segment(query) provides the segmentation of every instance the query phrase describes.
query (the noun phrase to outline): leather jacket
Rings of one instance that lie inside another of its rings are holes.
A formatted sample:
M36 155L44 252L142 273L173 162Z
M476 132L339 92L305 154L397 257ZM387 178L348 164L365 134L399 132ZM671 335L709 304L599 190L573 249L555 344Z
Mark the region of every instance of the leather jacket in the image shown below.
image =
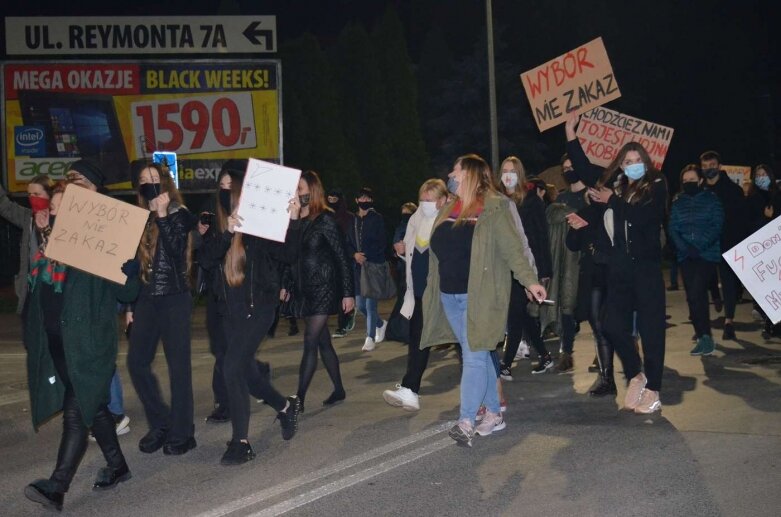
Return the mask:
M156 217L147 224L156 224L159 231L155 255L152 261L148 277L150 281L142 284L142 295L155 296L178 294L189 290L190 284L187 272L188 237L197 221L196 217L184 206L173 205L165 218Z

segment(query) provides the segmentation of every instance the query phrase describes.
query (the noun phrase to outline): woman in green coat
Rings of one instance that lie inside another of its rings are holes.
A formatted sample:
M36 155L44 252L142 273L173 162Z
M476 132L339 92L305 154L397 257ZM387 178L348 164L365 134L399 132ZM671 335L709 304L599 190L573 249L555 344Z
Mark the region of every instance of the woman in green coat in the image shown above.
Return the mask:
M43 253L46 243L45 239L33 260L30 276L29 304L25 327L28 350L27 367L33 425L36 430L59 412L63 412L63 429L55 468L49 479L39 479L27 486L24 492L29 499L51 509L61 510L64 498L86 449L90 428L109 466L100 470L93 486L95 490L109 489L131 477L117 439L114 419L108 410L109 386L114 372L117 350L116 301L130 302L136 296L138 289L138 262L129 260L122 268L128 279L123 286L49 260ZM97 167L79 160L68 173L69 183L94 190L103 184L103 175ZM45 236L51 230L37 221Z
M432 233L427 286L423 296L423 314L424 326L421 341L421 348L459 341L462 349L463 365L461 384L461 404L459 421L448 433L460 445L471 446L472 434L488 435L505 427L500 411L497 387L498 365L495 344L503 339L510 296L511 274L526 288L530 298L541 302L547 296L523 251L507 200L496 192L488 179L492 177L488 164L477 155L467 155L457 159L448 181L448 190L459 197L440 211ZM486 405L487 411L478 429L474 428L475 418L481 404Z

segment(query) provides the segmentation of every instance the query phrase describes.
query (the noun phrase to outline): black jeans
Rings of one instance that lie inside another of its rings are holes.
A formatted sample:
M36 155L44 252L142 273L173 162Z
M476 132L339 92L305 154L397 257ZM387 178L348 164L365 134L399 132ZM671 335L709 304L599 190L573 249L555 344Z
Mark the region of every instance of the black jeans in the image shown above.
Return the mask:
M631 379L643 370L648 380L647 388L654 391L660 391L664 363L666 326L665 311L665 287L660 264L656 262L635 262L625 255L612 258L608 275L608 290L605 311L604 329L607 339L611 342L623 364L626 378ZM634 345L633 330L633 312L637 311L637 326L641 339L643 351L642 361Z
M283 410L288 401L272 387L267 370L259 368L255 359L255 355L262 341L266 336L275 316L275 307L270 306L257 308L248 316L246 312L233 310L230 314L223 316L222 322L228 345L223 366L234 441L246 440L248 436L250 409L249 395L262 400L277 411Z
M541 333L539 317L530 316L527 306L529 302L524 288L517 280L512 280L510 299L508 310L507 331L507 344L505 348L502 364L507 367L511 366L519 347L521 339L525 336L541 358L548 355Z
M416 298L413 313L410 321L409 332L409 341L406 373L402 380L401 385L409 389L415 393L419 393L422 377L427 367L430 354L430 348L425 348L421 350L420 345L422 331L423 327L422 298Z
M134 387L143 405L149 429L168 429L168 442L180 444L194 435L190 329L192 308L192 297L188 292L172 295L140 297L136 304L127 360L128 368ZM157 350L158 342L162 339L168 369L171 395L171 405L170 409L163 400L158 381L151 368Z
M50 352L54 362L57 373L65 387L63 410L63 432L61 438L56 466L49 480L57 484L59 490L63 492L67 491L87 448L89 430L84 424L80 408L71 382L69 378L61 335L47 334ZM116 435L115 423L105 402L95 414L92 427L93 434L100 448L109 467L115 469L122 467L126 463ZM106 391L106 401L110 395Z
M680 265L683 276L684 285L689 311L696 336L711 335L711 331L708 294L708 286L717 269L717 264L700 259L686 259Z
M215 403L222 408L228 409L228 400L227 391L225 385L223 367L227 344L221 323L217 308L218 304L216 297L207 292L206 320L206 324L209 340L210 351L215 358L215 362L212 375L212 387Z

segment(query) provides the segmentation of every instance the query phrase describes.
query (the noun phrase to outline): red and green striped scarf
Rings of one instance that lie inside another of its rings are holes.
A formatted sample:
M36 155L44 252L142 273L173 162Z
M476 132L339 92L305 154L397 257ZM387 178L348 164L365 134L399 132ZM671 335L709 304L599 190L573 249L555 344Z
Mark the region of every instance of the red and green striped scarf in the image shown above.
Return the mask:
M62 293L66 275L66 266L60 263L51 260L44 255L42 250L39 249L34 255L31 266L32 266L31 272L28 277L31 291L34 290L38 279L49 285L53 285L55 293Z

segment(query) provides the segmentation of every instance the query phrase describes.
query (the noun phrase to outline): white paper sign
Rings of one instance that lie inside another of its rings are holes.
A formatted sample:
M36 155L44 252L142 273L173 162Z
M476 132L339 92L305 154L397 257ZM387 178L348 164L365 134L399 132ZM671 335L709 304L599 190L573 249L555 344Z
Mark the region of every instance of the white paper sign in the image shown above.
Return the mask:
M781 217L778 217L753 234L733 248L723 254L724 258L737 275L741 281L775 325L781 320Z
M284 242L289 223L289 215L288 210L289 202L296 194L301 172L302 171L255 159L249 159L247 170L245 175L237 214L242 218L241 225L236 231L279 242Z

